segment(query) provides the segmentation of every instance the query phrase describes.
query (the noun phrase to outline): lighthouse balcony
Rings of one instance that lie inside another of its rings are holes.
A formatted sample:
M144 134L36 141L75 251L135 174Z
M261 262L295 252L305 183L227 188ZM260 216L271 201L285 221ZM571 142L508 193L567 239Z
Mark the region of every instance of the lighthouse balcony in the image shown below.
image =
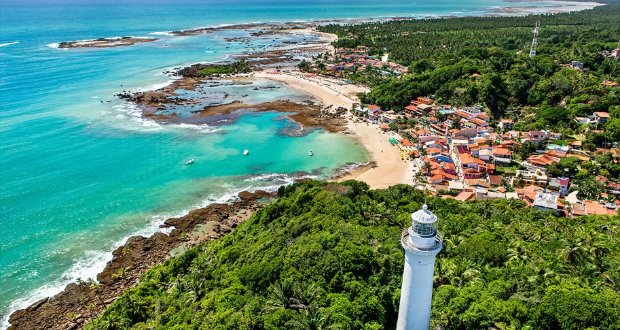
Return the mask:
M410 229L406 229L402 232L401 239L401 243L404 247L412 250L423 251L433 251L441 249L443 241L443 237L440 233L436 232L435 236L429 237L423 237L414 233L416 232L411 233Z

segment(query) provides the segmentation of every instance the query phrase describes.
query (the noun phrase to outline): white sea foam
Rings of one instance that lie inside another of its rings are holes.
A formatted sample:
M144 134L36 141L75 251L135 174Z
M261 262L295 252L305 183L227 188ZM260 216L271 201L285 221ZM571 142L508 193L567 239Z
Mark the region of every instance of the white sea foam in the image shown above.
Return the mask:
M165 81L166 82L157 83L144 87L135 89L135 91L140 92L152 91L155 90L163 88L171 84L176 80L173 79L172 79Z
M56 49L60 47L58 46L61 44L57 43L52 43L48 44L45 46Z
M4 47L12 45L19 44L19 41L13 41L15 42L1 43L0 42L0 47Z
M123 102L123 103L113 106L113 109L121 113L116 115L117 118L125 119L129 119L139 124L140 127L144 128L157 129L162 129L161 125L153 120L142 117L142 112L137 105L127 102Z
M151 35L157 35L170 36L174 36L174 34L170 31L160 31L156 32L148 33Z
M69 284L80 280L84 281L95 280L98 273L102 271L112 258L112 252L117 248L125 244L130 237L135 236L149 237L158 232L169 234L173 228L158 228L166 219L186 216L191 210L206 207L215 203L230 203L238 200L238 194L243 191L253 192L259 190L274 192L282 185L289 185L302 178L317 178L311 175L295 176L279 173L250 176L242 181L248 183L241 187L230 184L224 184L225 193L221 195L210 195L202 201L180 212L174 213L168 213L151 216L146 227L134 232L111 245L108 249L101 251L86 251L84 258L78 261L66 271L62 275L58 280L40 287L23 298L13 301L9 307L9 313L0 320L0 329L9 327L8 319L10 314L19 309L26 308L35 302L44 298L53 296L59 293Z
M212 134L221 131L221 130L222 129L211 126L204 124L192 124L183 123L179 124L175 124L167 125L167 126L175 128L188 129L194 130L200 133L205 134Z

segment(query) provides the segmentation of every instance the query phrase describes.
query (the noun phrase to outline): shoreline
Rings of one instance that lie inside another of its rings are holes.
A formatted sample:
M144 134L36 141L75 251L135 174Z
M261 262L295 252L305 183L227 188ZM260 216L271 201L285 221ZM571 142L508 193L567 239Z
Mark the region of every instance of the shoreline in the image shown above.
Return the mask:
M375 125L356 122L352 114L346 113L347 133L352 135L368 152L372 159L366 164L361 164L341 175L331 179L338 182L350 179L355 179L365 181L373 188L382 188L399 183L410 183L411 178L407 178L412 166L398 159L398 149L387 142L387 136L378 129ZM348 109L355 103L354 94L341 94L336 92L328 85L323 87L321 83L325 78L315 77L319 82L306 81L300 77L296 78L290 75L280 74L270 74L265 69L260 73L264 78L281 82L294 89L301 90L323 101L325 105L340 104ZM370 20L359 19L337 20L323 20L323 22L330 22L343 24L360 23L367 21L380 21L387 18L377 18ZM541 13L527 10L506 12L507 16L518 16L519 11L522 15L532 15ZM37 310L50 299L46 298L43 304L39 301L27 308ZM311 33L320 34L328 40L336 37L335 35L314 31ZM503 7L500 9L513 8L527 8L548 9L557 7ZM566 12L579 11L594 8L594 7L571 10L566 10L570 7L562 7ZM291 45L291 49L303 49L304 45ZM387 19L393 20L402 19L417 19L413 17L400 18L395 17ZM12 317L18 311L10 310L8 314ZM307 24L315 24L322 21L318 20L304 23ZM137 236L132 236L121 248L128 244L131 239ZM566 3L566 1L548 1L558 3ZM302 29L293 30L302 34ZM485 14L479 16L494 16L491 14ZM551 11L543 11L543 13L551 13ZM386 151L393 150L395 154ZM308 26L306 30L312 30ZM330 100L336 102L330 104ZM259 76L259 72L254 75Z
M154 31L147 34L152 35L174 37L181 37L194 36L219 31L245 29L269 29L280 32L291 30L311 29L317 26L325 24L356 24L389 21L427 19L441 19L459 17L517 17L522 16L569 13L592 9L607 4L592 1L548 0L544 1L530 0L503 0L504 3L525 3L529 2L546 4L539 6L499 6L486 8L483 12L476 12L470 15L464 12L456 12L449 15L419 14L411 14L407 16L383 16L375 18L362 17L352 18L322 19L314 19L298 21L292 21L288 20L245 23L233 23L181 29L168 31ZM91 39L59 42L54 42L47 45L52 48L108 48L120 46L130 46L141 43L157 41L160 39L147 37L100 37ZM125 44L117 44L113 42L123 38L131 38L133 42ZM102 45L89 46L93 42L102 42ZM144 41L139 39L149 39ZM65 47L61 47L64 43Z
M389 143L387 134L381 132L378 125L359 122L352 114L348 113L344 116L347 121L347 133L352 135L367 151L371 158L368 166L358 166L348 173L341 173L332 179L338 182L351 179L364 181L372 188L384 188L397 184L413 182L409 175L411 168L410 162L401 160L398 149ZM350 109L356 101L355 94L365 89L351 84L338 86L345 89L346 93L336 92L330 78L316 76L308 79L301 74L268 73L264 71L255 75L259 77L274 80L285 84L294 89L304 91L320 100L325 105L341 106Z
M29 306L12 312L9 317L9 330L24 329L81 329L86 323L99 315L107 306L113 302L127 289L135 285L146 271L206 241L217 239L233 231L235 227L261 208L265 201L275 197L275 193L262 190L252 192L244 191L238 193L236 199L227 203L214 203L204 207L191 210L186 215L166 219L159 227L169 233L159 231L148 237L140 236L130 236L127 241L112 252L112 258L101 272L97 273L97 281L81 281L67 284L61 292L35 302Z

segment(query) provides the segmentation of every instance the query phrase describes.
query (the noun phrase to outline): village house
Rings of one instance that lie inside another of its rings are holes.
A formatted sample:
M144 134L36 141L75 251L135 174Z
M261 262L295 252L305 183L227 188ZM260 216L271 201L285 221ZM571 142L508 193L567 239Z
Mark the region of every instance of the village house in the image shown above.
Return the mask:
M539 170L535 171L517 170L516 171L515 175L512 179L511 186L515 186L518 180L522 180L526 185L534 185L543 187L547 185L548 177L545 172Z
M603 125L609 120L610 116L611 115L607 112L594 112L592 122L593 123L597 125Z
M559 195L555 193L551 193L545 190L538 192L534 200L532 205L533 207L542 211L549 211L549 210L557 212L558 210L558 203Z
M492 149L492 154L494 159L496 163L506 164L510 164L512 160L512 151L509 149L502 146L494 146Z
M507 131L512 129L514 123L512 120L504 118L503 118L499 120L498 127L501 131Z
M532 143L537 144L548 137L548 133L544 131L531 131L527 133L527 138L522 141L523 142L528 141Z

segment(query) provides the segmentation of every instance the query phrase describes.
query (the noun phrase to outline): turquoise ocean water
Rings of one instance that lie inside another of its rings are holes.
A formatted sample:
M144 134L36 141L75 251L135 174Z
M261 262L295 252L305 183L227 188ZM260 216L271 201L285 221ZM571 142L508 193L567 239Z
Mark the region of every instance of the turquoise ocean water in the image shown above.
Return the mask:
M108 2L48 0L30 1L0 0L0 229L0 319L5 323L9 312L60 290L70 281L92 277L104 267L112 249L132 234L151 234L165 218L184 214L187 210L216 201L225 201L241 189L272 188L288 182L297 173L323 178L330 175L341 166L368 161L367 153L348 136L316 131L302 137L290 137L280 133L292 124L279 113L248 114L226 125L210 126L173 125L165 126L141 119L137 110L114 98L113 94L126 89L153 88L169 80L161 71L193 62L225 60L231 54L243 52L248 45L225 41L226 37L243 35L243 31L230 31L190 37L170 37L163 32L171 30L233 23L400 16L461 15L482 15L495 6L524 5L490 0L459 1L399 0L374 1L362 0L279 1L249 0L192 2L184 4L160 1L155 4L140 1ZM92 50L62 50L52 47L55 42L123 35L162 37L157 42L130 47ZM252 96L255 101L300 95L281 87ZM272 40L254 39L251 45L274 44ZM189 157L197 160L191 167L183 164ZM243 149L251 149L250 157L240 156ZM306 156L309 149L315 150L316 157Z

